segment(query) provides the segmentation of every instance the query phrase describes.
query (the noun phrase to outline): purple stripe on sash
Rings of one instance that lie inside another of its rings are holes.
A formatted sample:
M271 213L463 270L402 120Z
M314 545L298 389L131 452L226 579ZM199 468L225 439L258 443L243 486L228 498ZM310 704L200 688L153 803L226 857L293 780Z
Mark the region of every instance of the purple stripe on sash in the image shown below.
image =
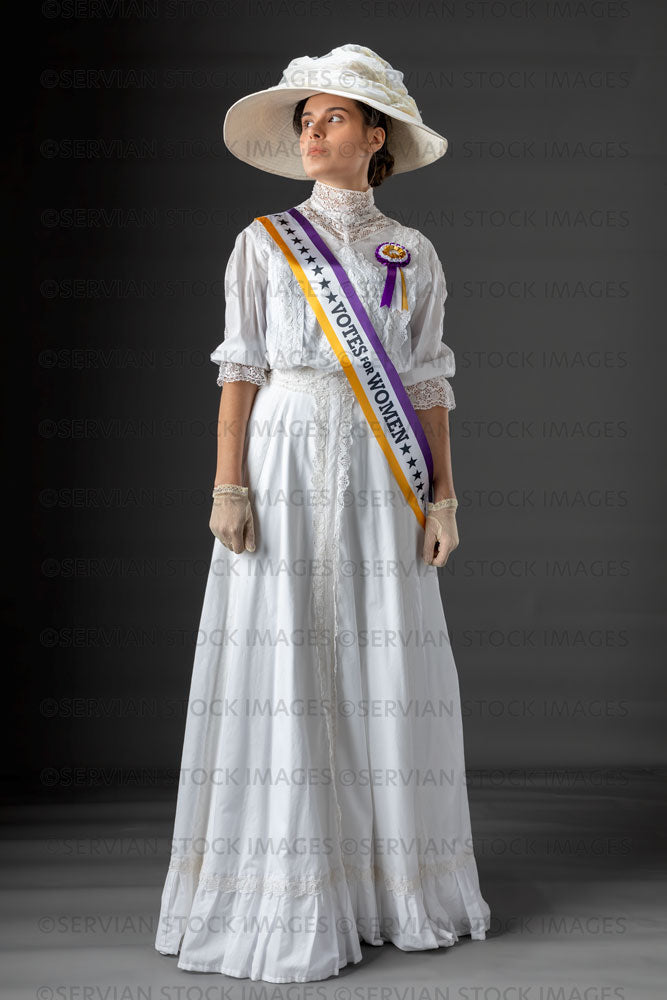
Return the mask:
M432 483L433 475L433 459L429 444L422 426L397 372L377 334L367 313L343 267L312 224L295 208L290 208L287 213L294 217L307 233L314 244L333 269L351 304L353 310L369 339L402 405L424 457L429 477Z

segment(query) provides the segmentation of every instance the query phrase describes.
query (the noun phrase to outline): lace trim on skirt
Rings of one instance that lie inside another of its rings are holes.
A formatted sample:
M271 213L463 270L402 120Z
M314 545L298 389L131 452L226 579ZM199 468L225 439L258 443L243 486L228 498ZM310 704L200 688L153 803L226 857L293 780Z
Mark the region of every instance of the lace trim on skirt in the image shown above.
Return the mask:
M200 888L210 891L251 891L266 895L282 895L294 898L304 895L316 895L344 878L351 882L358 882L373 885L378 881L383 882L385 889L399 895L413 894L421 888L423 879L427 877L439 877L465 868L474 858L472 851L461 850L446 861L434 863L420 863L418 873L412 876L393 875L377 865L370 865L363 868L346 864L323 873L311 874L294 877L248 873L243 875L208 872L200 872L202 860L200 856L173 857L169 865L169 871L194 875Z

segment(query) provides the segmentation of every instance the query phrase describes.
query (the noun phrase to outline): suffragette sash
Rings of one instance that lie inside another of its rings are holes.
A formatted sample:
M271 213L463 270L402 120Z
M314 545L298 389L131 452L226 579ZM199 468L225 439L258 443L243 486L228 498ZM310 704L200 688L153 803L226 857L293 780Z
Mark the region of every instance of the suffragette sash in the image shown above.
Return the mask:
M429 444L418 417L396 370L373 326L365 308L344 269L315 227L295 207L287 211L257 218L285 256L307 301L314 313L347 378L404 496L421 525L425 527L424 505L432 496L433 462Z

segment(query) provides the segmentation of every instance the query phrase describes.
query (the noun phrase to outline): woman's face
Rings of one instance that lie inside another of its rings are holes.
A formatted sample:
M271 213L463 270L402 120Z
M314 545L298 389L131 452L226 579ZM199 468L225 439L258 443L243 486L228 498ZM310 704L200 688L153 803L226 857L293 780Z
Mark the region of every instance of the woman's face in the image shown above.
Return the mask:
M362 190L368 190L368 166L371 155L383 146L385 135L384 128L365 126L362 112L353 99L323 93L309 96L303 109L301 121L300 150L305 171L309 177L321 180L334 186Z

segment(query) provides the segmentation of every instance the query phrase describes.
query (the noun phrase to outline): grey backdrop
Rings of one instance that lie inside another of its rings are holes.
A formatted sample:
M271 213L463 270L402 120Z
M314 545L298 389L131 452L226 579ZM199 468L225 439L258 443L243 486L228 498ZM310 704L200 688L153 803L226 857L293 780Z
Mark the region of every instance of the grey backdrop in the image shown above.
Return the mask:
M45 6L40 20L43 48L33 52L15 171L21 323L32 343L33 420L23 423L24 396L17 398L11 444L33 443L33 599L22 602L10 587L10 612L23 634L12 674L19 748L7 758L6 777L18 797L34 792L175 786L197 628L212 545L208 524L219 391L208 355L223 337L222 274L236 234L256 215L289 207L306 197L312 185L274 177L235 160L221 143L225 109L242 94L274 84L295 54L321 54L348 40L368 44L401 70L426 122L449 137L448 155L430 167L391 179L375 193L382 211L427 233L440 253L449 284L444 337L457 356L452 442L461 542L440 581L461 684L468 769L650 766L663 764L665 489L664 435L665 7L656 1L558 5L420 4L333 4L314 0L305 4L141 5L115 15L68 16L61 5Z

